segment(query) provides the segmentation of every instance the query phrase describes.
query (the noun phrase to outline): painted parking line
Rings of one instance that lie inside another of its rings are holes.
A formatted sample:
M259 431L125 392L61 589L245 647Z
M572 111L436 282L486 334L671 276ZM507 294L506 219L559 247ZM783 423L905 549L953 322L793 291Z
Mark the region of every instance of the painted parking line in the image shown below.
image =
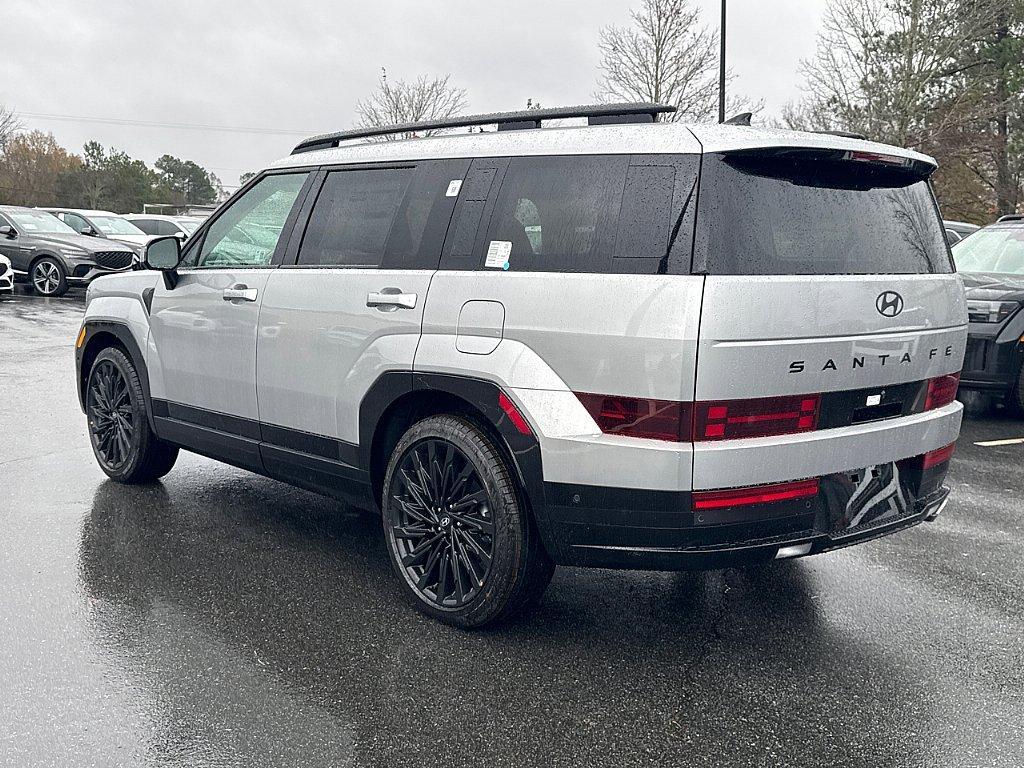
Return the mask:
M975 445L983 447L994 447L1024 444L1024 437L1020 438L1016 438L987 441L976 442Z

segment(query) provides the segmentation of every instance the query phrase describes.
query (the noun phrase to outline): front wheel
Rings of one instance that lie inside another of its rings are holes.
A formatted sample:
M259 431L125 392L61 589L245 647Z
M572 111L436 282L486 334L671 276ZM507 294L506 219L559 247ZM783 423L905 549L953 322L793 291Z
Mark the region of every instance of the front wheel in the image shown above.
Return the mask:
M167 474L176 462L178 448L159 440L151 430L146 413L144 395L138 374L132 362L122 350L112 347L101 351L94 360L87 381L85 398L90 440L94 454L102 470L115 481L129 484L151 482Z
M49 297L58 297L64 295L68 289L67 277L63 266L60 261L52 257L44 257L35 262L32 267L30 277L33 288L37 294Z
M408 596L419 610L442 621L466 628L479 627L513 615L538 600L553 575L554 565L544 550L503 457L489 436L469 420L453 416L433 416L415 424L402 436L389 461L382 497L384 527L392 563Z

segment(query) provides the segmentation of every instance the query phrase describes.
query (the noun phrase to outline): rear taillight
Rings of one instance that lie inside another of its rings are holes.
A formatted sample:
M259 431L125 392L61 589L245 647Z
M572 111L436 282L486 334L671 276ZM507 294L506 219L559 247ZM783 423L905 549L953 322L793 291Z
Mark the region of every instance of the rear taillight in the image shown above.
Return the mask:
M820 394L698 403L695 407L693 441L717 440L773 436L813 431L817 425L820 400Z
M925 404L925 411L942 407L949 404L955 400L960 380L960 373L936 377L928 381L927 394Z
M577 397L600 428L605 433L626 436L680 442L690 441L691 404L682 402L582 393L575 393Z
M951 459L955 449L955 442L942 448L936 449L924 454L922 458L922 469L927 470L947 462Z
M817 478L799 481L725 490L693 492L692 503L694 510L707 510L795 500L814 497L818 494L819 482Z

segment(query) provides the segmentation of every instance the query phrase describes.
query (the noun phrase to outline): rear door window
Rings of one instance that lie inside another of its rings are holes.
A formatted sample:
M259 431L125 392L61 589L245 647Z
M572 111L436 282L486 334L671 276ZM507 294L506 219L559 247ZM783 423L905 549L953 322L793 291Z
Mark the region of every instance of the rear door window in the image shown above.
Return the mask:
M400 168L332 171L328 173L312 210L298 256L298 264L312 266L378 267L382 263L388 238L413 176L414 168ZM417 220L410 226L406 216L402 227L409 227L408 237L418 236L423 230Z
M928 180L912 168L892 168L873 163L852 162L830 154L791 151L787 153L747 153L705 155L701 176L694 269L712 274L763 275L914 274L952 272L952 267L942 225Z

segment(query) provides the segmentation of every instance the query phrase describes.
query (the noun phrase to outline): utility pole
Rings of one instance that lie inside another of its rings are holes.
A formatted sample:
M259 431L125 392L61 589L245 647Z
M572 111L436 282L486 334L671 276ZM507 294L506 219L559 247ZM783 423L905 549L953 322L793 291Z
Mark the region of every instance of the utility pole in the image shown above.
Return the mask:
M726 107L726 98L725 94L726 80L726 0L721 0L720 41L719 84L719 123L724 123L726 119L725 111Z

